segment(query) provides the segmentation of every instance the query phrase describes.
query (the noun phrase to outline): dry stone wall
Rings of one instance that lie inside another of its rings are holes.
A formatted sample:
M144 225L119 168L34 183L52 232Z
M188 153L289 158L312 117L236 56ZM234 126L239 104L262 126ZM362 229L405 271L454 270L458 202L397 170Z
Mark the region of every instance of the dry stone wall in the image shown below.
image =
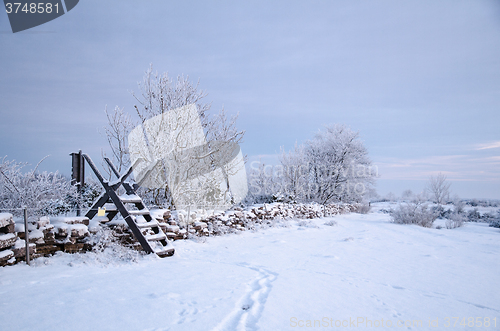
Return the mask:
M93 249L87 242L90 233L88 229L89 219L86 217L41 217L36 221L29 221L28 224L29 249L31 258L51 255L58 251L71 253ZM25 238L25 230L24 223L15 223L12 214L8 213L0 213L0 266L10 265L26 259Z
M358 211L361 205L355 204L333 204L329 205L273 203L249 207L245 209L239 208L223 212L200 210L186 211L177 211L163 210L154 214L155 218L167 236L169 240L180 240L195 237L214 236L272 226L278 222L284 222L295 219L312 219ZM143 250L123 220L108 223L106 218L97 218L91 221L86 217L78 217L41 217L36 221L29 221L28 226L31 257L49 256L59 251L71 253L101 249L108 243L116 243L139 250ZM10 265L25 260L25 229L23 223L15 223L11 214L7 213L0 213L0 266ZM102 236L103 231L108 234Z
M185 211L178 211L174 212L166 211L162 216L156 218L160 223L166 233L168 238L174 240L183 239L193 236L205 236L220 235L237 231L250 230L263 227L272 226L275 222L280 220L303 219L311 219L337 215L351 212L355 212L362 206L358 204L331 204L326 206L315 204L296 204L275 203L249 207L245 209L241 208L234 208L234 210L223 212L214 212L198 210L189 212Z
M26 255L25 241L20 237L16 231L16 225L13 219L13 215L9 213L0 213L0 266L11 265L25 259ZM29 247L30 254L33 254L35 250L35 244L30 244Z

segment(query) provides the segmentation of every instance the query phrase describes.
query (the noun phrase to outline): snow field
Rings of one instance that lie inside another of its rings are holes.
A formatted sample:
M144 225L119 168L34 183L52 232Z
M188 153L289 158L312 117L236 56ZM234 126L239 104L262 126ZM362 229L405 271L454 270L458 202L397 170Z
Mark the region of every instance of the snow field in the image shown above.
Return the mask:
M490 317L490 327L482 330L500 330L500 267L498 263L500 248L500 231L483 223L467 223L465 227L452 230L393 224L387 214L373 213L367 215L351 214L303 222L289 221L290 227L207 238L204 242L175 241L176 253L172 258L158 259L152 256L138 257L135 262L110 257L105 259L94 254L59 254L53 258L35 260L35 266L17 265L0 269L0 329L40 330L245 330L335 329L335 321L370 320L383 325L374 329L386 329L390 320L395 329L398 321L421 321L421 325L396 328L403 330L429 330L444 329L446 318ZM334 219L338 224L332 227L323 224ZM439 322L438 328L429 326L429 320ZM308 321L315 324L315 328L305 327ZM471 329L459 325L452 330ZM357 328L372 329L362 323ZM494 317L498 326L492 326Z

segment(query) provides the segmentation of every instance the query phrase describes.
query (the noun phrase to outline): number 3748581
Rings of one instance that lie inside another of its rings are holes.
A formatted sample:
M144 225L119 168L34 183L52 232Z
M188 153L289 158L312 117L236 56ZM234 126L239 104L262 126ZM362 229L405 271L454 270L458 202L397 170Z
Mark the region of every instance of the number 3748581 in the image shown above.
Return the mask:
M41 14L45 13L50 14L53 12L58 13L59 9L59 5L57 2L54 6L52 3L48 2L49 3L24 3L24 5L21 3L5 3L6 9L7 14L15 13L14 14L23 13L30 14L28 13L34 14L36 13Z

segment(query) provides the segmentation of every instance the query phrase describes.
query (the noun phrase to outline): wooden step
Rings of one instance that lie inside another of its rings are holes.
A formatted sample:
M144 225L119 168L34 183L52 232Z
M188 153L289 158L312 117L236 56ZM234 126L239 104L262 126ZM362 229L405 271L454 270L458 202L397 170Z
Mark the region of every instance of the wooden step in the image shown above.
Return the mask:
M142 223L136 223L138 228L151 228L157 226L159 226L158 222L154 220L151 220L153 221Z
M128 211L130 215L146 215L150 214L150 211L147 209L144 209L140 210L130 210Z
M130 195L124 194L126 195L119 196L119 199L124 203L138 203L142 202L141 198L139 196L135 195Z
M136 164L129 167L125 173L120 174L109 159L104 158L117 178L114 182L107 181L102 175L89 156L80 152L80 153L94 172L105 191L99 197L88 214L94 217L97 212L104 209L108 212L106 216L111 220L119 212L146 252L153 252L162 257L174 255L175 250L172 245L168 242L167 237L160 227L158 222L154 220L148 222L151 218L150 211L145 206L140 196L136 194L134 188L130 183L125 181L132 172ZM121 185L127 193L120 196L118 196L117 192ZM127 210L127 204L135 204L135 210ZM146 235L143 233L148 232L153 234ZM155 235L154 232L160 232Z
M170 244L166 246L159 250L155 250L155 252L160 258L174 255L175 251L175 248L171 245Z
M159 232L161 233L151 235L147 235L145 236L146 240L151 241L159 241L164 240L166 239L166 235L162 232Z
M117 211L118 211L117 207L113 204L115 203L105 203L103 207L104 209L105 207L106 212Z

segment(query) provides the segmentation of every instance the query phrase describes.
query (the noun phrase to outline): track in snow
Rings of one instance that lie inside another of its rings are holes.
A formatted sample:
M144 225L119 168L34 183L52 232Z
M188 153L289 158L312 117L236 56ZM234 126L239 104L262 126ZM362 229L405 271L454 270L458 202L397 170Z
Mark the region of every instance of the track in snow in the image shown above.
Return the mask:
M259 330L257 323L261 315L268 296L272 287L271 283L276 279L277 274L263 268L251 266L245 263L238 264L238 266L244 267L258 272L258 275L248 286L247 292L236 303L235 308L211 331L222 331L231 330L244 331Z

